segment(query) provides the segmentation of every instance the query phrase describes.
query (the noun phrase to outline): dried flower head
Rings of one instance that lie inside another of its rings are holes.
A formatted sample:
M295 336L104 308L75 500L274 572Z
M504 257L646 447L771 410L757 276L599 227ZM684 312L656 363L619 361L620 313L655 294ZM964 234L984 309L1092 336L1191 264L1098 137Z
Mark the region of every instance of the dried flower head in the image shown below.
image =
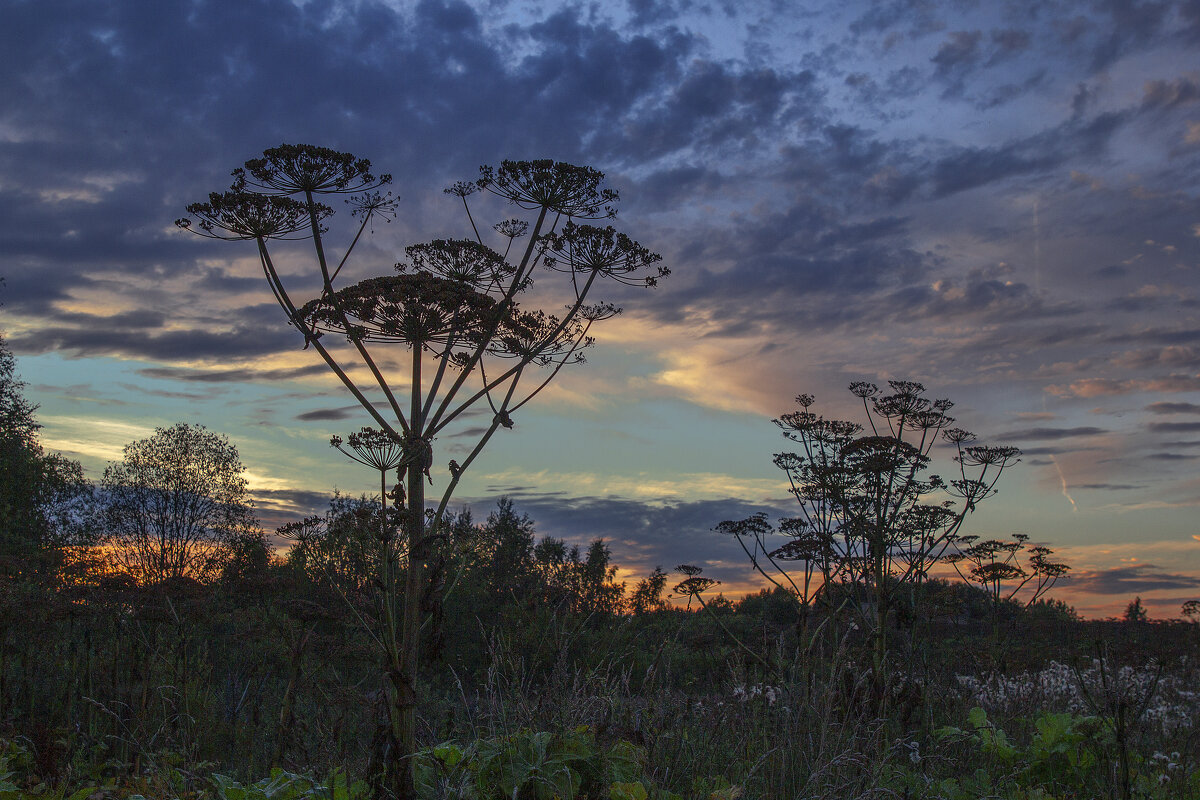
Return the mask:
M397 264L396 269L401 272L426 272L450 280L467 284L479 290L486 290L500 285L503 280L513 274L514 268L508 264L500 254L473 240L435 240L429 243L409 246L404 250L410 262Z
M656 286L658 279L670 275L670 270L661 266L654 269L653 274L634 278L635 274L649 270L662 258L610 226L604 228L568 223L561 232L546 235L543 239L545 246L544 265L552 270L585 274L594 273L613 278L628 285Z
M370 278L308 303L297 311L297 321L321 333L342 333L352 340L402 343L409 346L436 350L435 345L472 345L492 327L497 313L495 300L467 284L424 273Z
M503 357L530 358L536 362L545 365L568 353L591 346L594 340L590 337L582 337L582 325L573 320L564 325L560 319L540 311L530 312L515 311L507 316L493 338L488 349L489 353Z
M529 227L529 223L525 221L516 219L508 219L494 225L493 229L502 236L509 239L515 239L525 235Z
M370 161L328 148L301 144L294 145L284 144L264 151L262 158L247 160L244 170L235 170L235 177L267 192L287 195L297 193L350 193L373 189L390 183L391 175L373 176Z
M504 161L497 170L487 165L480 168L480 177L475 185L496 194L525 209L545 208L568 217L583 218L613 217L616 213L615 204L619 197L615 190L599 188L605 174L589 167L548 160Z
M456 181L448 187L444 189L444 193L453 195L462 198L469 196L481 190L480 186L476 183L463 181Z
M365 216L380 217L390 221L396 217L396 209L397 201L391 192L381 192L377 190L373 190L348 198L344 201L351 206L351 214L355 217Z
M332 437L330 444L348 457L357 462L383 472L396 468L403 461L404 451L403 440L389 432L364 426L359 432L350 434L347 438L348 450L342 446L344 441L338 436Z
M206 237L228 240L271 239L302 239L311 237L309 209L302 203L287 197L271 196L235 189L222 193L210 193L208 202L189 204L186 211L197 218L197 225L187 218L175 220L178 227ZM322 204L315 204L315 213L318 223L332 214L332 210Z

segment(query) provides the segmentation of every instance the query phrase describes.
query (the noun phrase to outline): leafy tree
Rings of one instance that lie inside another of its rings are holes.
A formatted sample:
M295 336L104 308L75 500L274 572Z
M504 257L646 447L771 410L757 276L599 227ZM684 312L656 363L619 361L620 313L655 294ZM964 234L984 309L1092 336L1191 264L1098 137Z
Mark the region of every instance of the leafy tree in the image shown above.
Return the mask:
M149 585L173 578L189 578L201 581L214 580L237 550L262 537L249 500L238 451L227 437L210 432L203 426L180 423L168 428L157 428L152 436L126 445L122 462L109 463L101 482L101 517L104 539L117 566L142 584Z
M382 570L379 565L381 526L380 519L381 505L367 496L356 498L335 492L324 515L310 517L282 526L276 530L280 536L295 543L286 555L287 563L300 570L309 580L335 591L357 608L370 601L373 583Z
M656 566L651 574L637 583L631 595L629 603L631 611L636 615L651 613L669 608L669 604L662 596L665 589L668 575L660 566Z
M15 359L0 334L0 563L0 569L13 575L47 564L41 562L63 546L80 543L82 531L79 521L80 503L86 501L90 488L78 463L58 455L44 453L38 438L39 425L34 418L36 407L27 401L22 392L24 385L17 377Z
M493 602L503 597L511 597L525 602L535 590L534 551L534 521L526 514L517 514L510 498L502 497L498 500L496 510L490 513L483 527L476 552L483 562L482 581L484 589Z
M402 442L404 457L396 469L405 504L401 536L381 549L390 574L404 574L403 587L381 579L379 639L388 679L393 744L386 782L397 796L412 798L417 666L428 577L425 566L445 523L447 506L459 482L498 429L514 427L514 415L568 365L582 362L592 326L620 312L612 303L587 301L605 279L628 285L651 286L668 273L658 256L613 228L580 223L614 216L618 193L602 187L603 172L548 160L503 162L498 168L482 167L477 180L453 183L445 192L461 201L473 238L441 239L408 247L394 274L370 278L345 287L335 283L370 223L394 216L395 202L383 189L391 176L373 176L369 160L311 145L281 145L236 169L233 187L187 209L196 220L180 219L178 225L210 237L254 242L267 282L288 320L384 432ZM440 500L426 508L426 481L433 482L434 439L470 410L486 405L492 415L461 462L450 460ZM280 239L309 239L313 246L313 271L321 286L319 296L306 302L296 300L276 265L270 245ZM504 245L502 253L487 246L471 212L469 197L490 192L531 218L503 220L492 227ZM339 258L325 243L333 211L321 198L348 194L358 224ZM567 299L564 313L522 308L540 266L564 278L556 296ZM407 403L402 403L378 353L381 347L405 349ZM361 386L346 364L360 364L371 381Z
M620 613L624 604L624 583L615 582L617 567L611 563L611 550L602 539L595 539L589 546L586 556L578 566L579 584L577 606L576 610L585 614L595 614L605 618Z
M774 462L787 476L801 513L773 527L762 513L745 520L720 522L716 530L735 537L760 575L796 597L804 614L815 598L826 598L836 586L873 636L876 674L882 676L887 648L888 619L905 587L913 587L927 579L931 568L950 549L965 520L981 501L992 495L1002 471L1019 459L1017 448L977 445L973 434L953 427L950 400L926 398L921 383L889 380L889 393L868 382L852 382L849 391L861 400L867 424L829 419L812 412L813 396L797 396L800 409L774 420L786 438L802 447L801 452L776 454ZM956 476L947 481L936 475L926 475L933 447L939 440L955 447ZM782 545L769 544L769 538L782 534Z

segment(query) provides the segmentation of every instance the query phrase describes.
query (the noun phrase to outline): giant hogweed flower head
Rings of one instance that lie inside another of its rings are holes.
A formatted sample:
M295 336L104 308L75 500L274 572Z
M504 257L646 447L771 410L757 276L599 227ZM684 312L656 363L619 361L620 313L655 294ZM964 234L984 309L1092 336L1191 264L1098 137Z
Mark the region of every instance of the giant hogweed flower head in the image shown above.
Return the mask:
M377 177L372 174L370 160L328 148L302 144L283 144L264 151L263 157L246 161L244 169L234 170L235 177L267 193L286 195L301 193L321 194L366 192L391 182L391 176L386 174Z
M345 201L351 208L351 214L355 217L364 217L368 216L381 217L389 222L396 217L396 210L397 200L390 191L386 193L374 189L349 197Z
M673 591L675 595L692 597L699 595L715 586L720 584L719 580L701 576L702 568L691 565L678 565L675 570L686 576L685 580L676 585Z
M223 193L210 193L208 202L194 203L187 206L187 212L197 218L195 226L189 217L176 220L177 227L206 237L228 240L279 239L302 239L311 237L309 210L306 205L290 198L279 196L270 196L235 188ZM331 209L321 204L314 204L314 211L319 223L333 213Z
M523 220L515 219L507 219L495 224L492 228L502 236L510 240L522 237L528 231L529 223Z
M862 430L862 425L848 421L829 419L807 410L808 406L804 406L805 410L783 414L773 421L782 431L785 437L795 441L807 441L824 444L840 449ZM808 399L811 406L811 396L802 394L799 399Z
M573 354L576 364L583 361L583 354L579 351L592 345L595 340L589 336L583 336L582 324L573 320L564 326L559 318L540 311L527 312L515 311L507 316L502 327L498 330L488 350L492 355L503 357L528 358L544 366L568 354Z
M396 468L403 462L405 453L403 439L389 432L368 427L364 427L358 432L350 434L345 441L337 436L331 438L330 445L348 457L357 462L383 472ZM348 451L344 445L350 446Z
M971 446L963 449L962 453L956 459L965 466L993 466L1004 468L1019 461L1020 449L1012 446Z
M548 234L541 238L545 248L543 263L549 269L561 272L586 274L597 273L629 285L657 286L657 280L670 274L670 270L663 266L654 266L661 261L661 256L650 251L626 235L609 226L603 228L568 223L561 232ZM651 274L638 276L648 270Z
M505 198L515 205L528 210L544 208L567 217L590 219L612 217L616 215L615 204L619 198L618 191L599 187L605 174L592 168L545 159L530 161L503 161L499 168L480 166L480 177L476 183L478 187ZM451 187L451 193L460 194Z
M504 279L512 275L515 270L502 256L491 249L473 240L455 239L451 240L435 240L428 243L409 246L405 250L409 262L396 264L397 271L404 273L426 272L446 279L463 283L482 291L499 287Z
M409 346L436 350L436 345L474 345L492 327L497 311L496 300L464 283L425 273L416 273L367 279L327 296L311 301L299 310L298 318L321 333L342 333L352 340L402 343Z
M601 302L595 304L585 305L581 306L578 313L579 318L590 323L607 320L619 315L622 313L622 309L608 302Z

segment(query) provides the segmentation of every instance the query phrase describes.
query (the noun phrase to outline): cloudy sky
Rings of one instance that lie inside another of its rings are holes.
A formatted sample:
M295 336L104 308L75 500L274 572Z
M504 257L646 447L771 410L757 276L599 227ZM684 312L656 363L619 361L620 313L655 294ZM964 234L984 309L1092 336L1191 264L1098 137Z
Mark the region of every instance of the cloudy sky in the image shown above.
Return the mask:
M612 294L626 314L604 326L588 361L527 407L475 466L458 494L481 517L505 493L547 533L582 541L604 535L627 576L691 561L736 590L750 579L736 544L709 531L716 523L760 510L786 514L789 496L770 456L786 446L770 421L808 391L828 416L853 416L849 381L910 378L955 401L958 422L990 442L1020 445L1026 456L967 525L982 537L1024 532L1067 557L1077 577L1057 594L1090 615L1116 613L1138 593L1154 616L1176 616L1181 602L1200 595L1200 202L1200 7L1190 1L851 2L655 0L595 3L338 0L3 0L0 130L0 320L41 418L44 444L81 460L94 478L131 441L177 421L205 424L238 444L265 523L272 526L320 508L330 491L369 492L372 477L328 448L328 439L369 421L285 323L260 275L252 247L200 239L173 227L187 204L227 185L229 170L279 142L306 142L354 152L395 176L399 218L377 226L349 269L358 277L385 273L409 243L470 232L458 206L440 189L504 158L551 158L598 167L623 197L617 225L662 255L674 273L656 289ZM444 459L470 437L469 429L438 443Z

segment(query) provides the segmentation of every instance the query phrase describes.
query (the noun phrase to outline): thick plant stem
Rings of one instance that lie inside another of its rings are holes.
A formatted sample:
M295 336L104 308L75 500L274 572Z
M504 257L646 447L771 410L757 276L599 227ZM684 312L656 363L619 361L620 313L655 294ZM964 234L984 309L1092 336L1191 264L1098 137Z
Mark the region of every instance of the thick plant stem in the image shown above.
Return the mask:
M409 551L401 626L400 648L397 657L389 667L391 686L393 732L396 740L389 770L392 774L394 795L402 800L415 800L416 795L413 757L416 751L416 686L420 633L420 606L423 590L426 535L424 521L424 478L422 470L414 465L407 471L409 507L406 522Z
M416 687L421 627L420 607L424 589L427 535L425 529L424 498L428 451L421 435L425 426L421 414L421 349L416 347L413 354L409 455L420 453L407 467L408 512L405 521L408 544L408 556L401 627L401 644L397 659L390 665L393 731L396 740L389 770L392 776L394 795L401 800L416 800L414 762L416 747Z

